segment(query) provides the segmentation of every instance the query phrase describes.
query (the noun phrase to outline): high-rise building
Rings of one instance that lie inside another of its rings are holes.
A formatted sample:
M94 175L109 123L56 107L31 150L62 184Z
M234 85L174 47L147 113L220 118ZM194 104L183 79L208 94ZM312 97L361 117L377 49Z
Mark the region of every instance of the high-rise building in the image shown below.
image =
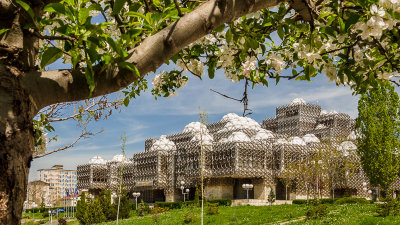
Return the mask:
M77 181L76 170L67 170L63 168L63 165L55 165L49 169L39 169L37 172L38 180L48 183L50 186L50 188L54 189L55 196L55 199L59 199L65 197L66 195L66 189L75 189L77 186Z

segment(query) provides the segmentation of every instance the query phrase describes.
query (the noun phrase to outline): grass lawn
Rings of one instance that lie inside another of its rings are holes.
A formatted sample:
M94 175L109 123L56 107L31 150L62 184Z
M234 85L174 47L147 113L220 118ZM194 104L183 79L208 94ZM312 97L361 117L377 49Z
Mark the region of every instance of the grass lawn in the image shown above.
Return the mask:
M204 224L216 224L220 225L229 224L278 224L286 222L289 224L367 224L400 224L400 216L392 217L378 217L375 212L376 204L345 204L343 205L330 205L328 208L329 213L325 218L313 220L306 220L305 216L307 209L307 205L285 205L263 206L248 206L226 207L219 207L220 214L214 215L205 215ZM197 220L193 224L200 224L200 209L196 208L192 209L188 208L173 210L157 215L147 215L143 217L134 216L128 219L120 220L119 224L123 225L134 224L142 225L151 224L171 225L184 224L185 215L191 212L196 216ZM67 223L70 225L79 225L78 221L74 221ZM115 224L115 220L114 222L102 223L103 224Z

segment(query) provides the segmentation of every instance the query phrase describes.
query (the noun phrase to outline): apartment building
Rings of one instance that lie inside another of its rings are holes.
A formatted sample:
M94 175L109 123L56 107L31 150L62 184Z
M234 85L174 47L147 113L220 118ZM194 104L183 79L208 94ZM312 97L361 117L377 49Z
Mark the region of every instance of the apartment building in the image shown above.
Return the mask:
M66 189L70 189L68 190L75 189L77 186L77 181L76 170L67 170L63 168L63 165L55 165L48 169L41 169L37 171L37 176L38 180L48 183L50 186L54 191L55 199L59 199L65 197L66 195Z

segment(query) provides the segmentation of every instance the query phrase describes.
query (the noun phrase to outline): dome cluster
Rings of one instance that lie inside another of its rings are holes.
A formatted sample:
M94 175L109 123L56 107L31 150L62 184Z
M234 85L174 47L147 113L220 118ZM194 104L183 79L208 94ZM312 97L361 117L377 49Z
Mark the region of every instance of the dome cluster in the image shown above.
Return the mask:
M107 160L105 160L101 157L99 156L95 156L93 157L89 160L88 164L106 164L107 162Z
M260 124L258 123L254 120L250 118L246 117L241 117L233 113L230 113L226 115L221 119L221 122L226 122L225 127L218 132L222 132L247 129L254 130L260 130L261 128Z
M296 98L292 100L290 104L291 105L307 104L306 103L306 101L304 99L300 98Z
M174 142L170 141L165 135L162 135L161 137L154 142L150 149L150 151L156 151L163 150L165 151L176 150L176 146Z

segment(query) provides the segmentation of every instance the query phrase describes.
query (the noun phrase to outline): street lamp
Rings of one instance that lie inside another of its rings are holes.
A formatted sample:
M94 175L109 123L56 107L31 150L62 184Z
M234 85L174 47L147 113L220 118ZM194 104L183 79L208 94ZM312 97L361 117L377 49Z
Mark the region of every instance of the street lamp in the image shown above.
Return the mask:
M249 190L253 189L253 184L243 184L242 187L244 189L247 191L247 199L249 203Z
M186 198L184 197L187 195L188 195L190 190L188 189L185 190L184 184L186 183L183 181L179 182L181 183L181 187L180 188L182 192L184 199L184 203Z
M137 209L137 200L139 196L140 198L141 193L139 192L133 192L132 194L135 199L136 203L135 207L136 205L136 211Z
M50 209L48 212L51 218L50 223L51 225L52 223L52 211Z

